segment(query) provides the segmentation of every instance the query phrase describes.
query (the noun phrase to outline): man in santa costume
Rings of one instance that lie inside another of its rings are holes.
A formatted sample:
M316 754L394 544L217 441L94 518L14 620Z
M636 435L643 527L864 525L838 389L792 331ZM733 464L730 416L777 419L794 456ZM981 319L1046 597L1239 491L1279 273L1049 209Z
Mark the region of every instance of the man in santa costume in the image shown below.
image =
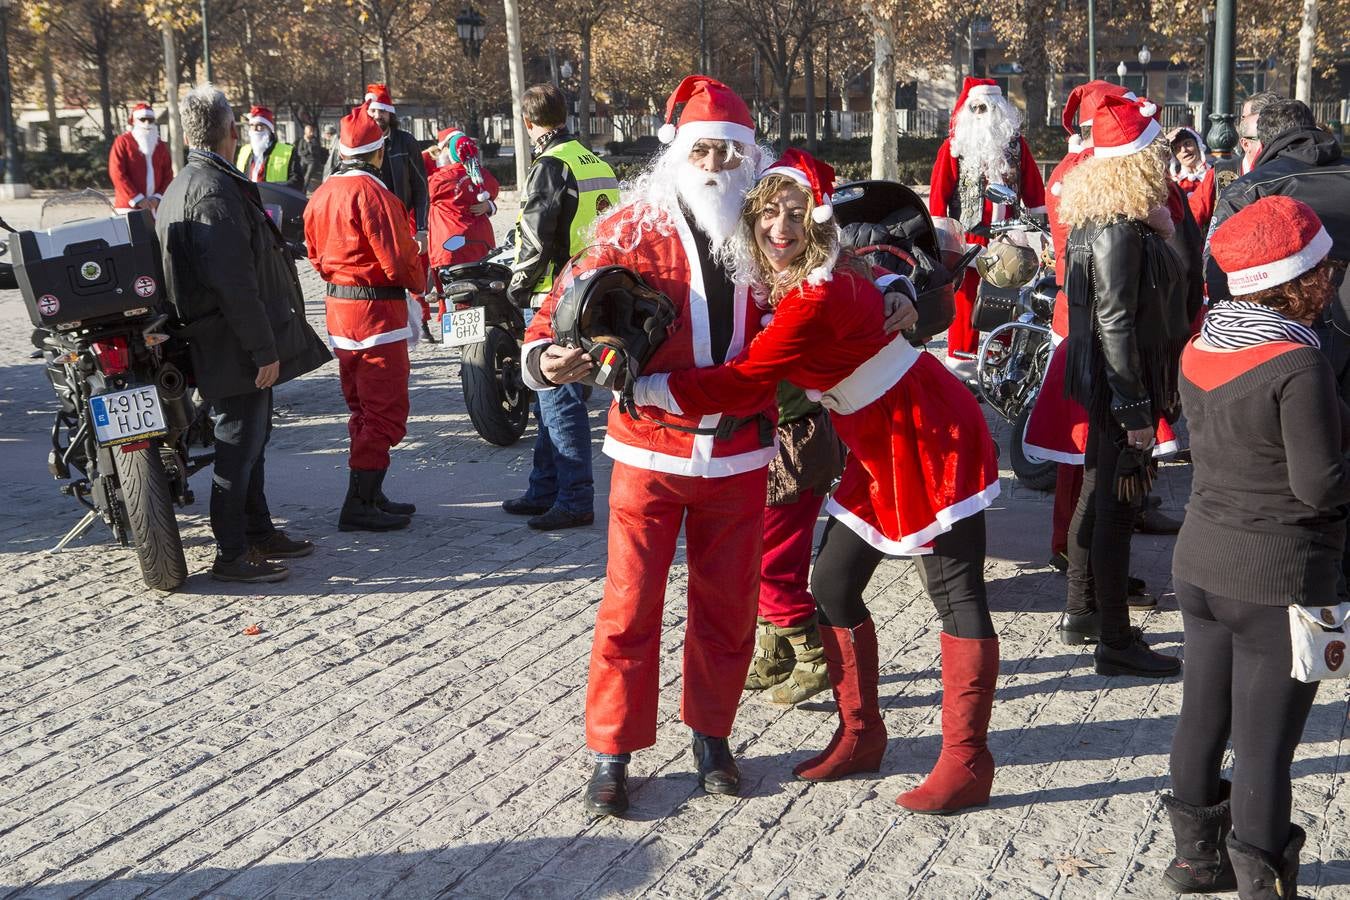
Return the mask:
M439 136L438 144L441 148L429 180L430 201L428 263L433 278L438 267L478 261L487 256L497 244L490 217L496 210L495 200L499 191L499 182L480 162L477 145L470 137L455 129L445 129ZM464 238L463 246L454 250L445 248L445 242L456 235ZM441 299L439 312L443 317L446 303Z
M1025 139L1021 136L1022 114L1004 97L995 80L967 77L951 117L949 136L939 149L930 180L929 209L932 215L955 218L966 228L966 242L987 245L989 237L971 233L972 229L1005 220L1014 211L984 199L985 188L990 184L1004 184L1014 189L1025 212L1033 215L1045 213L1045 190L1040 170ZM957 290L955 319L947 334L947 365L966 379L974 376L974 355L979 345L979 333L970 324L979 283L978 272L971 266Z
M160 140L156 120L156 112L146 103L138 103L134 108L129 122L130 128L115 138L110 149L109 160L109 174L114 187L114 206L118 213L126 213L134 209L149 209L153 214L157 211L162 194L174 175L169 147Z
M247 143L240 143L235 165L250 181L280 183L304 193L305 175L300 157L292 144L279 141L276 136L275 117L269 108L262 106L253 106L247 118Z
M410 323L407 293L424 291L426 269L419 261L418 247L408 229L408 211L379 177L387 139L364 103L342 119L338 144L341 163L310 199L305 211L305 231L310 261L327 285L326 324L339 366L341 384L350 412L350 484L339 518L339 529L382 531L408 527L414 505L391 502L381 490L390 461L390 449L405 436L408 412L409 340L416 338L416 325Z

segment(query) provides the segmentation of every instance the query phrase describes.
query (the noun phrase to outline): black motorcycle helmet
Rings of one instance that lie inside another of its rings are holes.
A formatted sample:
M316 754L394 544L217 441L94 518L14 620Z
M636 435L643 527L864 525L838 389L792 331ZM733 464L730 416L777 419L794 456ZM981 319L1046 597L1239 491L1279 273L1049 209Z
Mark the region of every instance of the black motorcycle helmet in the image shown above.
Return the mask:
M552 319L554 340L561 345L584 349L596 364L581 381L606 390L621 391L641 374L644 367L667 337L676 317L676 308L669 298L649 286L634 272L621 265L606 265L580 271L570 267L564 275L562 288Z

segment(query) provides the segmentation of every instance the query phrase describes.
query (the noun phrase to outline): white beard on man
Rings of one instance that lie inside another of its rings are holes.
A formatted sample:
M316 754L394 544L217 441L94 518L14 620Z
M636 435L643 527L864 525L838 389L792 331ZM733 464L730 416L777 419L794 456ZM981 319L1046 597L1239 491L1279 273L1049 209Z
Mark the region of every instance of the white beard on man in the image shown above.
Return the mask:
M272 142L272 135L270 131L265 130L263 131L250 131L250 143L255 163L264 158Z
M152 122L148 123L136 122L132 128L132 134L140 151L148 157L152 153L159 141L158 126Z
M1002 97L981 96L970 100L957 114L950 145L952 155L959 158L963 167L972 166L990 182L1004 183L1011 174L1013 163L1008 159L1009 147L1019 134L1022 122L1020 113ZM984 112L975 112L970 108L976 105L985 106Z

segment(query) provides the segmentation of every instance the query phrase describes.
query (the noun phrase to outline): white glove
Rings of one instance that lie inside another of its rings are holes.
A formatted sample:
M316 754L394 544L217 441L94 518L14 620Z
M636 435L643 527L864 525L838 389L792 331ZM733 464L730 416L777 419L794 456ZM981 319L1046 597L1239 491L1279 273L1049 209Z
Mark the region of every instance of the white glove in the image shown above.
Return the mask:
M634 403L640 407L655 407L681 415L683 411L675 400L668 387L669 373L658 374L638 377L633 386L633 395Z

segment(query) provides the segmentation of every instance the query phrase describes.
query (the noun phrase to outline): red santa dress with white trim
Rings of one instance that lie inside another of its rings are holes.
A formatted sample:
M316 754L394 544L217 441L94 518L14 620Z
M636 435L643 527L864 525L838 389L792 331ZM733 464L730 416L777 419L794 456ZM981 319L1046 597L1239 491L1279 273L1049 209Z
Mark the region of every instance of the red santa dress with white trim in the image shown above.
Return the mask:
M825 510L877 549L894 556L929 553L928 544L956 522L984 510L1000 492L996 451L979 406L967 389L933 356L910 346L902 337L885 334L883 296L865 275L843 267L821 284L804 283L784 296L766 327L736 359L718 367L685 369L668 374L667 388L686 416L721 411L735 416L754 412L771 386L783 379L800 386L829 409L836 432L851 451L840 483Z

